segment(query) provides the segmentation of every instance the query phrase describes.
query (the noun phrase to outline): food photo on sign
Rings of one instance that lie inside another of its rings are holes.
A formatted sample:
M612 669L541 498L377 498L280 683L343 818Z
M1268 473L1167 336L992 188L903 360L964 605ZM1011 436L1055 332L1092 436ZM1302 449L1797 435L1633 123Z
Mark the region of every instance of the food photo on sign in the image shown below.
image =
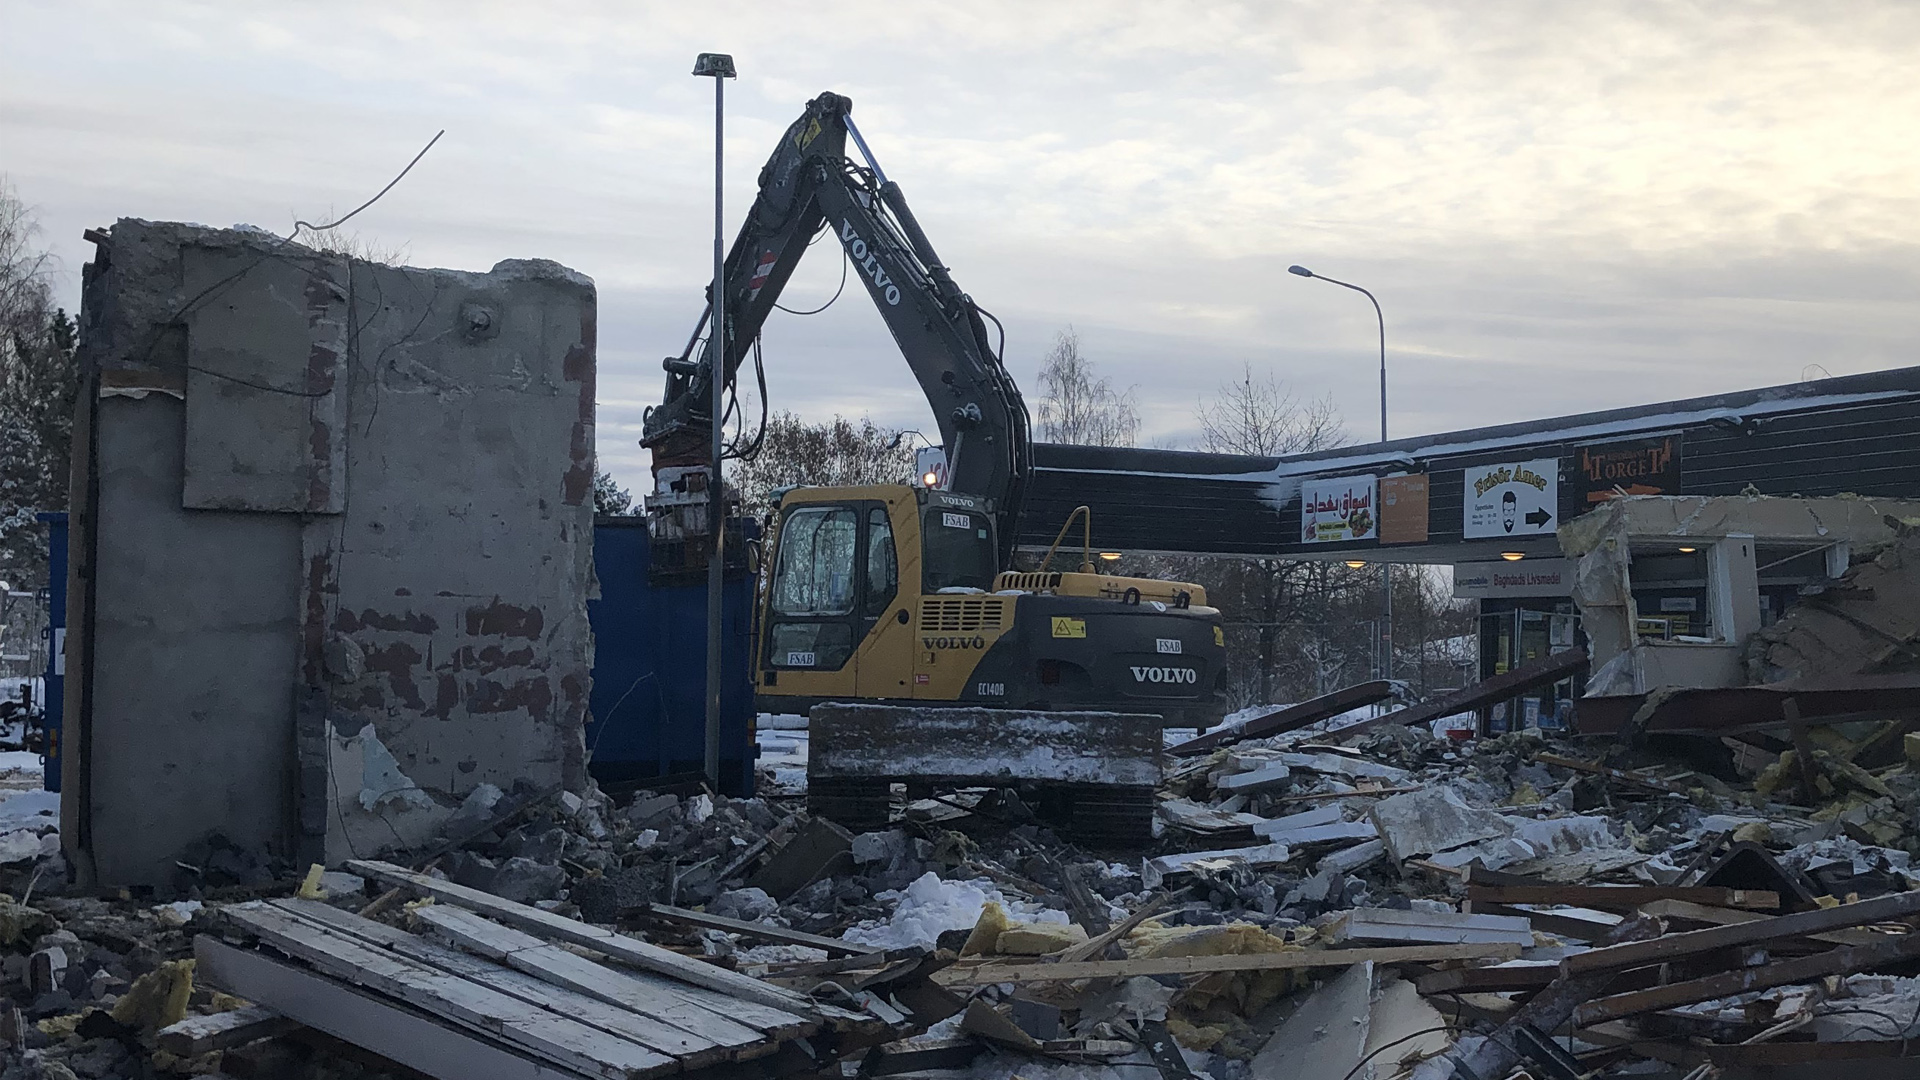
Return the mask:
M1366 475L1309 480L1303 483L1301 512L1302 542L1319 543L1376 539L1377 521L1375 510L1376 476Z

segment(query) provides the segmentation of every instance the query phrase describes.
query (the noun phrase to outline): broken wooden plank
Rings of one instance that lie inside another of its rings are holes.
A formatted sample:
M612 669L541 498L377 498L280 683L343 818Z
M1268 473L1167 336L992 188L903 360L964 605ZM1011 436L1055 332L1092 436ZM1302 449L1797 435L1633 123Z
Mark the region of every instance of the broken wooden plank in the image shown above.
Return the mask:
M698 986L811 1018L839 1013L843 1019L851 1015L813 1002L798 994L613 931L571 919L379 861L350 860L347 869L390 885L405 885L421 893L541 936L590 948L628 964Z
M579 1080L580 1073L517 1052L486 1036L446 1024L426 1014L261 953L226 944L208 933L195 936L196 980L251 1000L271 1002L273 1008L305 1025L440 1080ZM663 1058L662 1074L673 1070L672 1060Z
M1888 895L1841 906L1661 936L1651 940L1598 948L1562 959L1562 970L1569 974L1591 971L1616 970L1760 942L1808 935L1897 919L1920 912L1920 890Z
M1368 962L1384 964L1473 959L1513 959L1519 955L1520 947L1511 943L1462 945L1430 945L1378 948L1332 949L1300 949L1271 953L1047 963L993 963L964 967L956 966L934 975L935 981L950 985L985 985L1002 982L1021 983L1140 976L1200 974L1237 971L1288 970L1346 966Z
M1163 892L1149 898L1147 902L1119 923L1085 941L1067 947L1055 955L1059 962L1074 962L1103 957L1109 946L1125 937L1147 919L1157 914L1166 907L1168 898Z
M1716 907L1678 900L1661 900L1642 905L1640 909L1643 913L1667 920L1698 923L1713 926L1769 920L1769 915L1759 912ZM1854 928L1805 935L1810 940L1839 945L1871 944L1883 940L1886 935L1863 929Z
M1560 975L1557 962L1523 962L1490 966L1460 967L1428 973L1414 981L1418 992L1425 995L1536 990L1551 984Z
M527 1052L564 1067L611 1080L657 1075L680 1068L674 1058L451 974L384 952L348 937L317 927L257 901L224 908L223 917L261 938L279 952L298 959L320 973L392 998L429 1014L494 1035ZM254 998L258 1002L288 1012L277 1001Z
M1525 1036L1520 1028L1530 1028L1535 1032L1554 1032L1567 1022L1577 1004L1601 993L1615 977L1608 972L1572 977L1563 975L1537 993L1505 1019L1479 1045L1470 1047L1457 1044L1443 1055L1454 1062L1451 1074L1484 1077L1505 1077L1512 1073L1522 1057ZM1646 939L1660 933L1658 921L1646 916L1633 916L1612 929L1604 940L1613 945Z
M268 902L271 906L310 923L336 931L417 962L466 979L525 1002L568 1017L678 1059L683 1067L696 1068L728 1061L727 1050L663 1020L638 1013L547 983L521 972L383 924L357 919L318 902L291 899Z
M873 950L841 940L797 931L765 923L749 922L663 904L648 903L639 910L641 915L666 921L719 930L745 937L777 943L820 949L831 956L871 954Z
M903 960L927 955L925 948L915 946L891 949L881 952L865 953L828 960L752 965L744 969L762 978L783 979L805 978L866 969L878 969Z
M1773 891L1745 890L1703 886L1609 885L1494 885L1468 881L1468 900L1475 903L1560 905L1608 910L1625 910L1658 900L1682 900L1722 907L1745 908L1764 911L1777 910L1780 904L1779 894Z
M1341 799L1347 798L1388 796L1422 790L1418 785L1376 787L1356 786L1350 791L1322 792L1318 793L1286 795L1273 800L1280 803L1302 802Z
M286 1034L302 1026L300 1022L264 1006L254 1005L210 1015L190 1016L159 1031L155 1037L159 1048L182 1058L196 1056Z
M1279 734L1298 729L1350 710L1388 699L1392 694L1391 684L1384 680L1376 680L1341 689L1307 701L1252 718L1237 726L1217 729L1175 745L1166 751L1171 756L1190 756L1249 739Z
M1336 729L1327 735L1328 739L1343 739L1389 724L1411 725L1425 723L1453 714L1467 712L1514 698L1530 690L1557 682L1576 674L1587 666L1588 656L1584 648L1577 647L1540 658L1433 700Z
M417 909L414 917L464 948L559 987L663 1021L705 1042L725 1048L732 1059L769 1052L776 1040L796 1033L804 1026L798 1017L782 1013L786 1021L767 1033L701 1006L692 1005L666 987L642 982L569 951L459 909L434 905Z
M1385 909L1353 909L1343 913L1327 928L1329 944L1341 944L1349 941L1442 944L1466 944L1508 942L1525 947L1534 944L1532 927L1526 918L1481 914Z
M1689 796L1688 788L1637 772L1609 767L1595 763L1545 752L1535 753L1535 760L1541 763L1602 776L1614 780L1639 786L1662 793Z
M1622 920L1620 915L1587 908L1552 908L1512 906L1485 902L1465 901L1462 909L1477 914L1500 915L1524 918L1538 931L1575 941L1586 942L1598 940Z
M1896 936L1874 945L1845 946L1804 957L1772 960L1764 965L1742 968L1698 979L1585 1001L1573 1011L1573 1024L1582 1026L1814 979L1830 975L1867 973L1879 966L1920 957L1920 933ZM1660 938L1644 944L1658 944ZM1737 924L1740 929L1753 924Z

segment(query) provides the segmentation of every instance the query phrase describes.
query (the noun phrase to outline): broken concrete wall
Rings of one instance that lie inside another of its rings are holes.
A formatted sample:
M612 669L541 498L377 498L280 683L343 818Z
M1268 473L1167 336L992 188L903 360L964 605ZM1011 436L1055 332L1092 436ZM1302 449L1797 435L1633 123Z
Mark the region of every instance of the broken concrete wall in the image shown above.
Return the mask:
M82 344L96 381L76 475L74 553L85 569L69 610L87 673L71 682L67 829L76 863L105 884L172 884L175 857L216 832L244 848L292 860L340 859L422 840L479 784L579 785L585 777L583 732L592 650L584 603L591 580L595 296L590 280L550 262L503 262L486 274L382 266L283 243L263 234L121 220L87 269ZM403 797L364 791L369 783L411 787Z
M1662 686L1711 687L1740 685L1746 679L1744 658L1754 635L1762 630L1757 557L1761 543L1828 552L1828 565L1845 566L1847 553L1885 544L1893 539L1898 518L1915 515L1920 505L1908 500L1859 497L1791 498L1757 496L1638 496L1615 499L1559 528L1557 537L1564 552L1576 561L1573 597L1581 613L1594 667L1586 691L1589 696L1640 694ZM1715 640L1660 641L1642 638L1631 572L1633 552L1668 548L1680 544L1694 545L1706 551L1708 603Z

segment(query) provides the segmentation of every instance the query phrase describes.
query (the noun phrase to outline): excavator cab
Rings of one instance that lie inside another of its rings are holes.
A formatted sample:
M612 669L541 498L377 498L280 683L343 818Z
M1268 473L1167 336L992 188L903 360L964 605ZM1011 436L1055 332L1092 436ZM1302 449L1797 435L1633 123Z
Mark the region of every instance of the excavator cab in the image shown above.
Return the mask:
M977 497L901 485L793 489L779 499L769 539L770 565L761 596L756 681L763 711L804 712L819 702L940 703L1031 710L1107 711L1158 714L1168 726L1206 726L1219 718L1218 685L1225 659L1220 617L1198 585L1098 574L1085 564L1080 573L1001 571L992 505Z

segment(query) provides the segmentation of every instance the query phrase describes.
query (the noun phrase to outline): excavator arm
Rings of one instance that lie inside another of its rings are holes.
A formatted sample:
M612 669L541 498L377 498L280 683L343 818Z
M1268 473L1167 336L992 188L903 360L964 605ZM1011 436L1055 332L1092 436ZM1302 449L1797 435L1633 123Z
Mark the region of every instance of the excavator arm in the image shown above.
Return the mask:
M898 185L885 177L852 122L850 99L823 92L788 129L760 174L757 198L724 262L727 327L713 333L711 300L682 355L664 360L667 378L663 402L647 411L641 442L653 451L655 473L708 463L712 426L710 395L715 376L731 382L803 255L823 229L834 237L876 306L932 407L949 463L949 490L989 500L999 518L1003 560L1011 544L1023 481L1030 472L1031 440L1025 404L989 338L982 310L954 282L908 207ZM847 160L845 143L851 135L866 165Z

